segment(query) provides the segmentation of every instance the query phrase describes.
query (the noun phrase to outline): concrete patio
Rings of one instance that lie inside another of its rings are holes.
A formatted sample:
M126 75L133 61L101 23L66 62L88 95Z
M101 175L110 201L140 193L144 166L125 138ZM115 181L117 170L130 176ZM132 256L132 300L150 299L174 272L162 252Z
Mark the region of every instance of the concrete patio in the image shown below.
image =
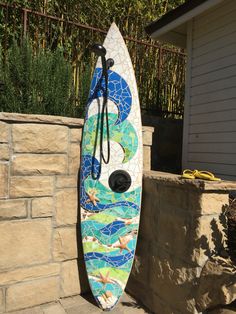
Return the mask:
M48 303L40 306L33 307L19 311L11 312L11 314L88 314L86 313L92 314L105 313L100 309L99 309L96 303L91 294L87 294L85 295L79 295L71 297L61 299L57 302ZM121 299L118 305L112 310L112 314L135 314L152 313L146 309L142 306L134 299L130 295L124 294Z

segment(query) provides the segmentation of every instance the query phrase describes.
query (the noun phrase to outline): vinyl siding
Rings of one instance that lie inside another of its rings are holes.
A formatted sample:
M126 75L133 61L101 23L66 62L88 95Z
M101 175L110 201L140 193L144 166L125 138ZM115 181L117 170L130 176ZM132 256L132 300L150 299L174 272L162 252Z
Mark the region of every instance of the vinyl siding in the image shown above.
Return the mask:
M187 147L184 158L184 167L213 171L217 175L225 179L236 180L236 0L225 0L225 1L195 18L192 22L191 39L191 47L188 47L188 52L191 56L190 69L190 76L187 83L187 89L189 89L188 107L188 127L185 135Z

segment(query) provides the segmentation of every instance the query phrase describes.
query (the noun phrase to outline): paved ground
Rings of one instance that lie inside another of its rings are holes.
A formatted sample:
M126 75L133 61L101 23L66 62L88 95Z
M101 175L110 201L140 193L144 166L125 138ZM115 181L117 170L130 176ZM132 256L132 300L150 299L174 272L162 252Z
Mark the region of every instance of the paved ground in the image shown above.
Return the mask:
M96 303L91 295L82 295L84 296L77 295L79 296L70 297L62 299L58 302L50 303L35 307L10 313L11 314L93 314L106 313L99 309ZM113 314L137 314L152 313L145 309L139 304L133 298L126 294L124 294L121 299L119 303L110 313Z

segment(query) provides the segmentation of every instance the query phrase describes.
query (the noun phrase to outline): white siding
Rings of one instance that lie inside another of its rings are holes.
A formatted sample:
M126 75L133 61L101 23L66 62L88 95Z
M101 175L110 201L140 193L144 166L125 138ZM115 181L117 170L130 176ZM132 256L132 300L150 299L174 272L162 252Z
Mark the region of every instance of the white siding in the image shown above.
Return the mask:
M183 168L194 168L212 171L217 175L226 179L236 180L236 0L225 0L225 1L193 19L191 28L191 43L188 42L187 52L191 56L191 60L188 65L188 71L190 76L187 82L188 96L186 99L187 114L185 123L184 138L184 145L187 145L183 151Z

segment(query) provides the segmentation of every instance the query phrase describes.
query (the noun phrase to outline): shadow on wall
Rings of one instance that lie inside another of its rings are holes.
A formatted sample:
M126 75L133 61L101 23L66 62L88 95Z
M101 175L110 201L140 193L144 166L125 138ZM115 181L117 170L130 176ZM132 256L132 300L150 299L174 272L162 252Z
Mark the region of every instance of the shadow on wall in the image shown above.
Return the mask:
M204 311L229 304L236 298L235 288L236 284L236 267L232 259L232 254L228 242L228 222L226 218L228 199L228 195L221 191L208 192L190 188L194 182L186 181L181 181L175 176L171 175L168 183L166 174L162 179L161 175L155 179L154 175L145 174L144 183L140 228L137 245L136 256L132 271L127 287L129 293L155 313L176 314L191 314Z
M142 115L142 124L145 126L150 126L154 127L153 139L151 155L151 169L166 172L174 173L178 174L181 173L182 153L183 122L183 120L178 119L166 119L155 116L144 114L146 115Z
M78 174L77 178L78 196L77 224L76 228L77 238L78 261L78 271L80 284L81 290L81 294L85 294L89 292L91 292L87 276L86 268L83 253L82 243L81 226L81 220L80 201L80 168Z

